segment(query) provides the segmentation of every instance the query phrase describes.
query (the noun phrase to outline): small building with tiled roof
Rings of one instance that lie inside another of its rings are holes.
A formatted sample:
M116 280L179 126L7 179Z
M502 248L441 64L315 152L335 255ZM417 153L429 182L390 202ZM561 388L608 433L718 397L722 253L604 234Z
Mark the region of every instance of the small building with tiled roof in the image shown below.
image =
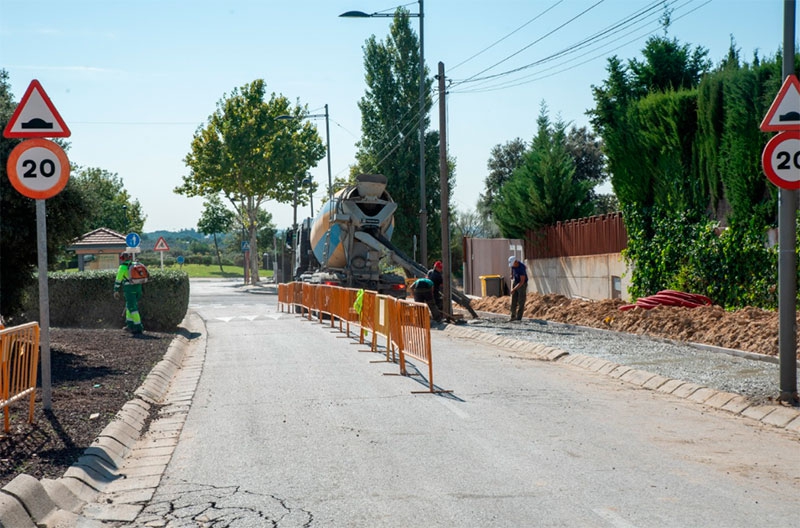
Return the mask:
M117 269L119 265L119 254L124 252L126 248L125 236L108 228L98 228L74 240L67 250L75 251L78 257L78 265L79 271L90 270Z

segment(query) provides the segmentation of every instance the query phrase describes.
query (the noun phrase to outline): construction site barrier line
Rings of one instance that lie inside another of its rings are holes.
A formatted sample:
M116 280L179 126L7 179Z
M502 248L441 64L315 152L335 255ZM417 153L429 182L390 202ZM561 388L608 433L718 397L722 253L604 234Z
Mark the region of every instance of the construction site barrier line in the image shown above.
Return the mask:
M407 377L406 356L428 365L428 392L450 392L435 388L433 380L433 366L430 329L430 313L426 304L397 299L386 295L379 295L375 292L337 286L292 282L278 287L278 301L281 312L285 307L311 321L315 313L321 323L327 314L331 321L330 328L336 328L335 320L339 320L339 331L345 327L349 336L351 322L359 327L359 343L364 344L367 332L371 335L370 351L377 352L379 337L386 339L386 360L393 363L397 353L401 374ZM357 307L355 302L360 294L361 304Z

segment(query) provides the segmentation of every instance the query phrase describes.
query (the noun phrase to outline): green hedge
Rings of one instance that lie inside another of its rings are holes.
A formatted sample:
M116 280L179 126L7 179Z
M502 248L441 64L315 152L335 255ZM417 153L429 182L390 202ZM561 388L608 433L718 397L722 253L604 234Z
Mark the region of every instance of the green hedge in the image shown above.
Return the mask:
M48 277L50 316L50 326L55 327L103 328L122 328L125 322L123 297L116 299L112 296L116 270L105 270L74 273L52 272ZM190 287L188 275L183 271L151 269L149 281L143 285L143 295L138 307L146 330L169 332L176 329L187 313ZM24 320L35 320L39 318L38 283L26 294Z

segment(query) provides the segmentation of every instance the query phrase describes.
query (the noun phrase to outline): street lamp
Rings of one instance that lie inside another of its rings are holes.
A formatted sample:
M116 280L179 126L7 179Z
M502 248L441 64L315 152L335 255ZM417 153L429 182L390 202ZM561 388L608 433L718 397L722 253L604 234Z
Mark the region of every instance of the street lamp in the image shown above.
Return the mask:
M421 258L423 265L427 267L427 218L425 172L425 123L424 118L425 114L424 65L424 15L423 0L418 0L419 8L419 13L409 13L409 17L419 17L419 42L420 46L419 53L419 157L420 173L419 177L420 209L419 213L420 231L420 242ZM373 13L369 14L361 11L349 11L339 15L340 17L357 18L377 18L384 17L393 18L395 14L383 13Z

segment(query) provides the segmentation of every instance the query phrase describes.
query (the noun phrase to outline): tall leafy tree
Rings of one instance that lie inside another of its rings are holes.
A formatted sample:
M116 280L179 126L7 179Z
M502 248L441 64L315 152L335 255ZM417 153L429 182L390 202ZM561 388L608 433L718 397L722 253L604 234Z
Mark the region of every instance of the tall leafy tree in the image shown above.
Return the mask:
M420 190L419 169L419 125L422 118L425 131L429 124L428 111L431 105L430 94L432 83L426 67L424 77L425 115L419 116L419 39L411 29L409 11L400 7L396 12L387 38L382 42L372 35L364 47L365 80L368 88L359 103L362 116L362 136L358 145L353 173L382 173L388 178L388 191L397 204L393 242L404 252L411 254L413 234L419 233ZM440 238L439 219L440 200L438 170L438 132L427 132L425 136L425 163L426 209L428 213L428 248L432 255L438 252ZM450 185L454 180L454 171L450 171Z
M217 109L209 118L207 124L196 131L191 144L191 149L184 160L191 173L183 178L184 184L175 189L176 193L191 196L207 196L222 193L240 214L239 220L246 228L251 249L251 282L258 283L258 249L259 211L266 200L274 200L285 203L306 203L305 198L294 193L295 180L325 156L325 148L315 126L302 118L307 112L304 106L292 105L286 97L274 93L265 101L266 83L258 79L233 91L217 103ZM287 115L295 119L277 119Z
M561 119L551 124L545 104L537 120L538 129L522 165L513 174L510 180L503 186L502 191L495 201L494 218L503 235L512 238L524 238L528 230L535 229L561 221L591 215L594 209L589 192L594 185L592 181L576 179L575 161L567 148L566 124Z
M274 243L273 239L277 233L276 227L273 221L272 214L262 208L257 212L258 224L258 229L257 233L258 247L268 252L273 248ZM237 234L237 236L230 238L231 242L229 249L235 252L240 251L241 243L244 239L242 235ZM238 233L244 232L245 234L247 229L238 224L232 229ZM242 216L237 214L236 219Z
M141 234L146 218L143 214L141 206L137 199L132 199L125 188L122 180L118 175L99 168L78 168L71 177L76 188L80 193L89 211L89 215L84 218L86 225L86 231L104 227L112 229L120 233L136 232Z
M223 271L217 235L222 233L226 233L233 227L235 219L235 215L231 210L227 209L218 195L212 195L204 201L204 208L198 223L198 231L206 235L212 235L219 266L221 272Z
M638 98L650 93L693 88L698 85L703 74L710 69L711 64L707 57L708 52L705 48L697 47L693 49L687 44L680 44L676 38L670 39L665 36L653 36L648 39L642 51L643 59L630 59L629 64L633 91Z
M575 180L590 182L592 187L589 192L590 201L595 204L596 212L600 213L604 203L595 192L593 188L607 181L607 175L605 171L605 157L602 151L602 143L593 132L585 127L571 127L566 139L566 148L575 163Z
M527 149L526 143L520 138L516 138L506 143L495 145L490 152L490 157L487 163L488 174L484 181L485 191L479 196L476 206L477 211L486 224L493 223L492 218L493 205L496 197L517 168L522 165Z
M774 222L777 214L777 190L764 177L760 165L760 154L769 136L759 131L760 120L767 111L781 78L778 59L762 63L757 57L752 64L739 62L739 55L733 44L727 58L716 70L704 77L698 89L698 136L695 147L700 178L707 183L711 197L711 207L721 219L728 213L726 203L730 205L730 221L740 220L744 222L757 217L759 223L766 225Z
M13 318L20 309L23 291L35 281L34 272L38 263L37 244L37 226L34 200L23 196L13 188L8 177L6 163L11 152L20 140L0 137L0 317ZM47 224L47 248L49 264L55 263L63 255L68 244L83 233L83 217L90 213L71 178L66 187L54 197L46 200ZM11 90L7 71L0 68L0 129L4 129L16 107Z
M710 67L705 49L698 47L693 49L665 36L656 36L649 38L642 52L643 59L630 59L626 65L615 56L608 60L608 77L600 87L593 87L595 108L589 111L594 128L602 138L613 189L623 207L631 203L643 209L651 208L659 201L666 204L695 206L696 202L703 202L702 192L690 180L692 165L692 145L696 132L696 89L701 77Z

